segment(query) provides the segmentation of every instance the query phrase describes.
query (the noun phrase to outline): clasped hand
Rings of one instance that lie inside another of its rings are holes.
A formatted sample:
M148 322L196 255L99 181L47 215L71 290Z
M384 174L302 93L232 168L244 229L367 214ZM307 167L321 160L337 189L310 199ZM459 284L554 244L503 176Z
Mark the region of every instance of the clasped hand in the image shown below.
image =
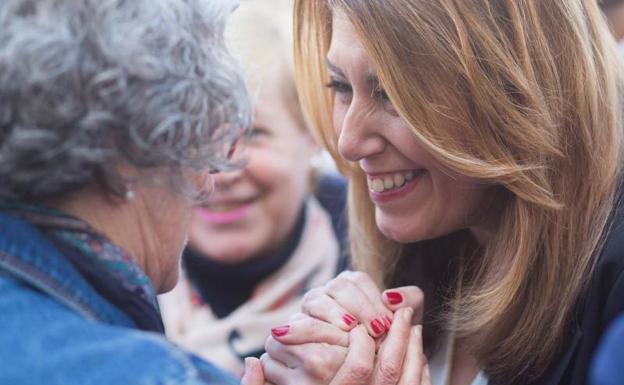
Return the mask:
M431 385L427 360L423 350L422 327L413 323L421 323L424 300L423 292L415 286L392 289L381 292L370 277L364 273L347 271L343 273L322 287L311 290L304 298L301 313L294 315L288 324L276 326L266 341L266 353L259 360L251 358L246 359L246 371L240 385Z

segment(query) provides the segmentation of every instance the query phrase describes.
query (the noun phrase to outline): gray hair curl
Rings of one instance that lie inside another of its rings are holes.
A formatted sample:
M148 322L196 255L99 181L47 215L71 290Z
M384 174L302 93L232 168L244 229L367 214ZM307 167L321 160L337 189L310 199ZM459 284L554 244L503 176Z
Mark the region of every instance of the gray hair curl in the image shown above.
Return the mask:
M226 17L232 9L232 0L211 1L203 0L1 0L0 6L0 199L35 199L63 193L82 186L101 177L112 191L122 194L126 181L111 167L115 160L122 159L148 172L163 167L178 175L181 168L204 169L228 169L227 148L250 123L250 104L238 64L227 51L222 40Z

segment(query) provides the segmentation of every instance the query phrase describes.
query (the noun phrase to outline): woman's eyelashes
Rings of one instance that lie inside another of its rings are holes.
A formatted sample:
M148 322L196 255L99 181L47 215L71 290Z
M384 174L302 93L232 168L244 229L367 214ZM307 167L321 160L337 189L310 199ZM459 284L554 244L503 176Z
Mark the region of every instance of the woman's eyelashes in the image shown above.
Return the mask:
M252 143L259 141L266 137L270 136L270 132L266 129L261 127L254 127L248 135L247 137L249 142Z
M380 105L389 113L396 116L397 113L385 90L379 86L378 86L373 89L372 96L375 100L377 100Z
M335 78L332 78L329 83L326 84L326 87L330 88L341 102L349 103L351 99L352 95L352 89L351 85L346 82L339 80Z
M353 95L353 89L351 85L345 81L335 78L331 78L330 82L325 85L332 90L333 90L338 100L343 103L349 104ZM385 90L379 86L372 87L371 98L376 101L386 110L393 113L394 109L389 98Z

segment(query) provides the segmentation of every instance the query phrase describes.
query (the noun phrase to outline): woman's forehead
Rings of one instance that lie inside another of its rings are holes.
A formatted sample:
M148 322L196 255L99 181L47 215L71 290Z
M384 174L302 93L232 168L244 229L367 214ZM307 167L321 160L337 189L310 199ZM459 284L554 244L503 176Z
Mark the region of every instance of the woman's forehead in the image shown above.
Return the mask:
M374 69L367 53L353 25L344 13L339 10L333 13L332 22L332 36L330 46L326 58L328 68L335 74L346 77L347 72L354 71L366 78L376 77Z

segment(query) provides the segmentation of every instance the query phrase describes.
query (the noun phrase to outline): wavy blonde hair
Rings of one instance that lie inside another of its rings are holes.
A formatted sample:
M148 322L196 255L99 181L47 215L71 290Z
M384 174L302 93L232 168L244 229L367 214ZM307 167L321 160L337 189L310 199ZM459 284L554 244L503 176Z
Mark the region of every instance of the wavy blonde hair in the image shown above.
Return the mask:
M349 201L352 249L357 266L373 275L380 283L393 284L402 263L410 259L424 261L412 280L424 284L427 298L435 297L439 300L428 301L426 322L443 318L442 328L456 333L461 342L477 359L491 379L512 383L533 379L542 374L559 350L605 237L618 186L622 155L621 90L622 76L615 44L595 2L576 0L543 1L437 0L382 1L378 0L295 0L295 64L301 101L312 126L350 181ZM331 39L331 17L336 8L350 19L392 103L418 139L441 164L451 170L500 187L499 227L487 244L477 247L467 231L411 245L402 245L383 236L377 228L364 173L354 164L342 160L337 153L337 138L331 121L333 95L323 84L330 80L324 63ZM463 286L458 300L437 289L436 282L449 270L443 262L435 272L424 271L427 259L454 260L464 255L464 268L452 270L451 287ZM428 306L439 301L445 306Z

